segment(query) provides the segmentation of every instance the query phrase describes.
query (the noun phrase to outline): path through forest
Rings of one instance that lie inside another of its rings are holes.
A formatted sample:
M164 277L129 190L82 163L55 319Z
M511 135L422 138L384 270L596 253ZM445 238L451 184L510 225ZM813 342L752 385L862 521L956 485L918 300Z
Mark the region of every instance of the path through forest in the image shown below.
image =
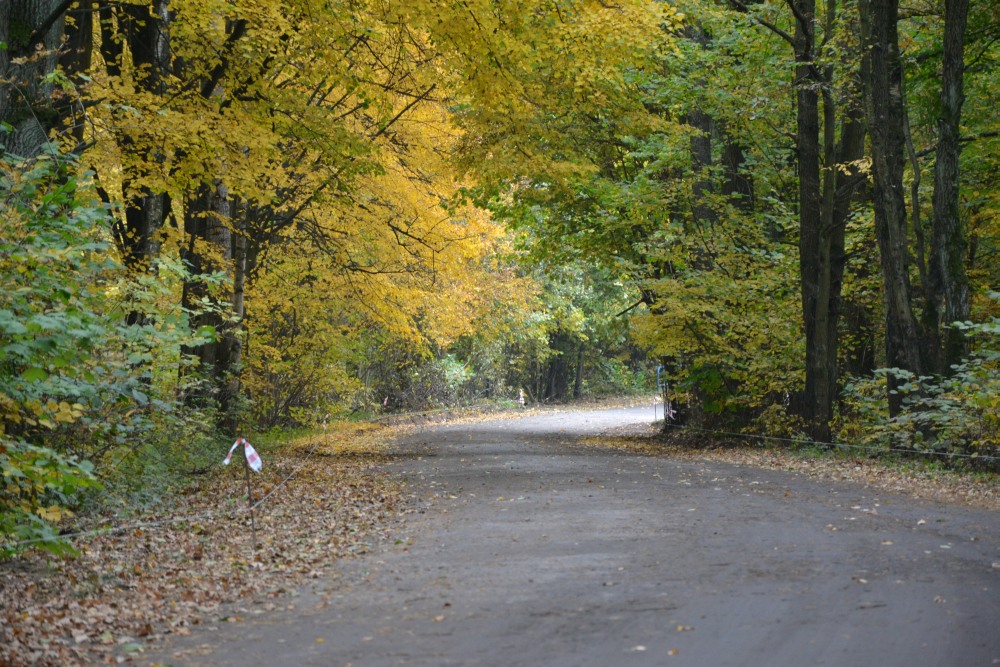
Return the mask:
M390 472L405 477L423 510L404 522L396 543L380 545L339 568L336 576L292 597L292 609L248 615L242 622L209 625L189 636L173 638L159 656L145 655L144 663L224 665L423 666L467 665L552 667L639 665L720 666L966 666L1000 664L1000 513L914 500L845 483L816 480L804 474L637 455L580 444L577 438L630 424L648 425L651 409L553 412L519 419L431 427L401 440Z

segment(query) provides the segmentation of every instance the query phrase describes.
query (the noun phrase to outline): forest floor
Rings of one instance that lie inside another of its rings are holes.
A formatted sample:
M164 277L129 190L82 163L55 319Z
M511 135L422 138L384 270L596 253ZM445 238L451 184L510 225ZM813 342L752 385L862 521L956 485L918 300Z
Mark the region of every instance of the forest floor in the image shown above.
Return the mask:
M954 664L954 643L965 637L970 659L1000 659L995 632L976 640L977 618L1000 615L995 587L1000 573L1000 485L994 477L904 469L858 458L805 456L744 446L693 447L681 437L665 443L655 436L650 406L628 410L568 408L458 419L447 425L354 427L266 452L256 496L271 494L256 514L259 548L253 553L242 474L223 468L169 509L126 521L127 529L81 538L76 560L31 553L0 565L0 666L115 663L186 664L662 664L662 656L688 656L681 664L753 664L755 660L728 661L690 638L716 636L742 626L733 641L753 651L786 652L790 665L817 646L804 632L775 649L769 633L799 612L855 638L834 650L829 637L821 642L824 658L868 656L849 647L871 632L871 618L854 619L857 610L878 610L880 633L894 631L892 664L901 664L900 643L938 644L912 653L914 664ZM713 596L721 590L741 603L745 616L723 614ZM818 613L811 606L822 598L833 611ZM409 419L422 424L449 416Z

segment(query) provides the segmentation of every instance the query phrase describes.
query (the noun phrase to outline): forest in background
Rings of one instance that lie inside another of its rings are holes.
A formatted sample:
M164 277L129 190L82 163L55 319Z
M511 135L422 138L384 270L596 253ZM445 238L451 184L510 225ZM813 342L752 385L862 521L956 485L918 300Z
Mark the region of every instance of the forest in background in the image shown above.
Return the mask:
M53 536L75 505L102 492L141 506L218 460L221 443L248 432L317 425L323 418L516 399L521 390L533 402L654 389L659 366L676 424L869 447L874 451L920 451L994 468L1000 444L1000 302L996 95L1000 8L985 0L698 2L557 0L553 2L280 0L12 0L0 7L0 531L7 543Z

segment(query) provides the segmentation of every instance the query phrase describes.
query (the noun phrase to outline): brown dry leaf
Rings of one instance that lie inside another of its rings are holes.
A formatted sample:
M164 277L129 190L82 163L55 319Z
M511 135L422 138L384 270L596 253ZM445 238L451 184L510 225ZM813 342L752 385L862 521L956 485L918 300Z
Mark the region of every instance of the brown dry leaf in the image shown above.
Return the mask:
M268 451L268 465L255 481L254 495L259 501L268 487L274 492L256 513L258 550L252 554L249 518L244 512L246 494L244 477L221 467L189 492L171 500L170 510L139 517L144 527L81 539L75 544L82 554L76 559L55 560L48 554L30 552L0 564L0 665L70 666L114 663L142 649L142 642L153 642L166 633L188 634L191 627L216 614L220 605L251 597L276 598L295 590L307 576L318 576L337 559L366 550L365 541L383 533L409 508L399 485L381 472L380 465L386 461L381 442L398 430L350 424L325 438L299 440ZM283 487L280 482L296 471Z
M954 471L942 471L930 474L898 468L875 460L831 457L802 456L785 449L763 449L744 440L713 440L702 435L693 435L681 429L674 430L665 436L658 426L650 425L639 431L631 425L620 433L584 438L580 443L593 447L618 449L654 456L663 456L683 460L714 461L746 466L804 473L814 477L859 483L874 488L946 502L958 503L1000 511L1000 487L992 477ZM921 518L916 525L924 525L928 522Z

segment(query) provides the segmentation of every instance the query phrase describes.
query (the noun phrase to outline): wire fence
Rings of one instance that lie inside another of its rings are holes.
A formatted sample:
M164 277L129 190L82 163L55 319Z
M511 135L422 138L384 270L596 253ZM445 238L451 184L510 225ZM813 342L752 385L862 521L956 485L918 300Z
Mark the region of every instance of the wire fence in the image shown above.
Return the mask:
M324 429L323 439L317 438L303 460L297 465L279 482L257 501L247 507L236 508L214 509L191 514L177 515L162 519L138 521L114 525L109 521L95 527L51 536L32 538L0 544L6 548L14 549L48 542L76 540L82 538L116 534L129 531L161 527L166 525L206 520L226 515L235 517L244 514L250 515L290 482L295 475L305 466L314 455L321 443L328 444L328 435Z
M100 525L96 527L53 536L33 538L4 543L5 548L19 548L46 542L75 540L81 538L115 534L133 530L141 530L174 524L205 520L225 515L231 516L248 515L254 512L288 484L303 467L308 464L321 444L329 444L329 435L324 427L323 438L317 438L303 460L277 483L262 497L246 507L207 510L203 512L153 520L139 521L115 525ZM790 444L798 446L864 451L877 454L894 453L905 455L919 455L946 458L972 459L995 463L1000 460L998 456L891 447L834 442L825 442L804 438L791 438L755 433L735 432L676 423L664 420L664 427L674 430L681 430L706 434L716 439L731 438Z
M878 454L895 453L906 455L918 455L945 458L955 458L994 462L1000 461L1000 457L992 455L917 449L899 447L870 445L818 441L807 438L793 438L754 433L733 432L699 427L683 424L664 422L667 428L699 432L709 434L718 439L727 438L734 438L787 443L799 446L830 448L850 450L860 450Z

